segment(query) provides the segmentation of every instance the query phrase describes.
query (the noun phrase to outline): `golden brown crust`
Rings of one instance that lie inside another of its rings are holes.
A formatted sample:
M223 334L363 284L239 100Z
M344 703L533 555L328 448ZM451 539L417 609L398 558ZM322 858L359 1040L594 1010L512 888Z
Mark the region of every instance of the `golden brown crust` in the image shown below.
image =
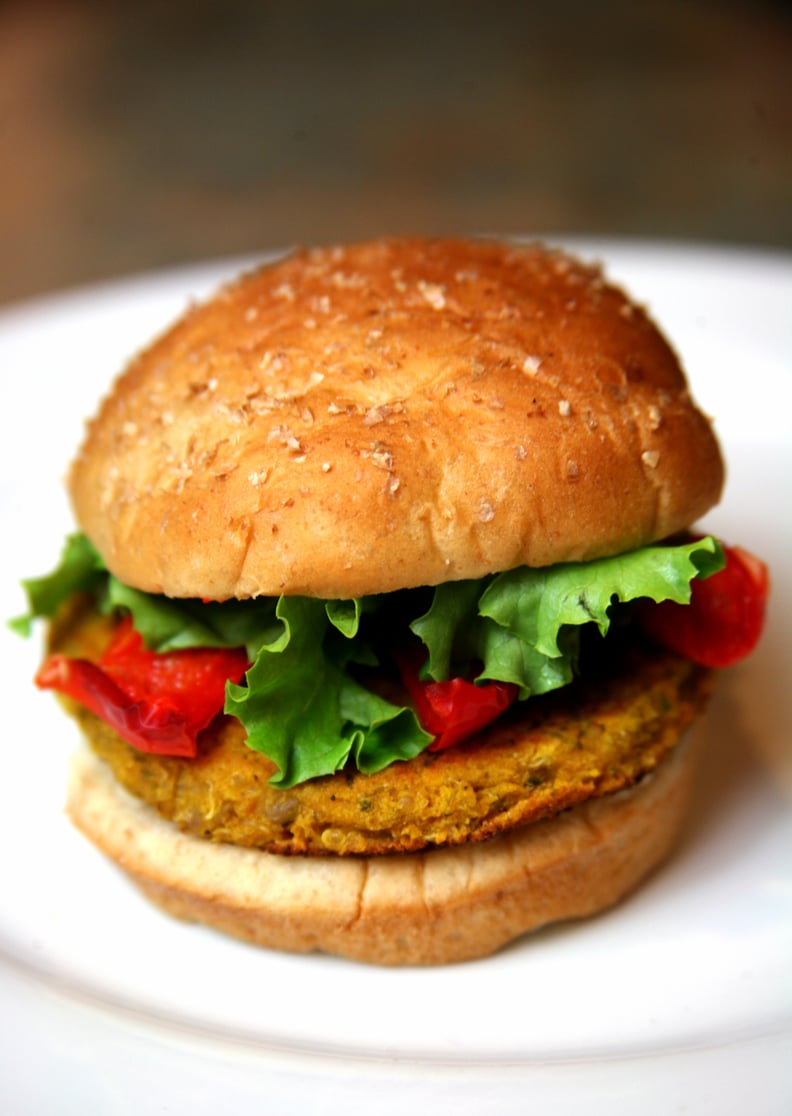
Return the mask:
M621 551L685 528L719 499L722 463L708 422L693 406L675 356L646 315L593 270L551 251L484 242L388 240L302 253L243 277L183 320L130 365L91 425L69 481L77 519L117 577L138 587L175 596L228 598L286 593L346 597Z
M591 915L612 905L633 889L668 854L684 821L696 755L687 741L635 788L584 804L556 818L516 830L480 844L376 858L286 858L255 850L216 844L181 833L119 787L108 770L87 748L76 757L70 789L69 812L75 824L134 880L151 899L173 915L205 924L260 946L292 952L320 951L381 965L424 965L449 963L486 956L521 935L547 923Z

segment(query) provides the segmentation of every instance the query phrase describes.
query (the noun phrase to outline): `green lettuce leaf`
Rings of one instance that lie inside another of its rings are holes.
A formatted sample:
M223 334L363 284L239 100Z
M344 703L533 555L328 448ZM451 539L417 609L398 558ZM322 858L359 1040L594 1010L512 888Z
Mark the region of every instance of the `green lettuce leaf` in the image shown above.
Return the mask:
M134 625L149 649L164 652L198 647L223 648L245 646L252 660L262 645L276 639L280 630L275 614L275 599L264 598L248 601L204 602L193 599L176 599L145 593L127 586L111 575L108 579L105 593L101 603L104 610L121 609L131 613Z
M73 594L82 592L91 593L104 583L106 576L105 566L95 549L83 534L73 534L66 539L58 565L52 572L41 577L23 580L22 585L28 600L28 613L9 621L10 627L25 638L30 635L35 618L52 618L62 603Z
M437 586L430 609L411 623L411 630L424 642L428 653L425 675L439 681L455 673L466 673L472 663L480 664L477 681L497 680L517 683L521 700L568 684L576 670L581 625L595 623L603 636L608 632L613 604L642 598L689 603L692 579L708 576L723 566L723 551L715 539L709 537L675 546L651 546L625 554L581 563L570 563L535 569L523 567L480 581L467 581Z
M279 639L264 646L246 676L246 685L228 684L225 711L239 718L247 730L247 745L271 758L280 769L270 782L284 788L342 769L352 754L359 770L370 774L399 759L413 758L431 742L432 737L421 728L413 711L390 703L365 689L345 671L343 661L325 654L323 637L330 622L325 602L302 597L280 598L275 612L283 627Z
M430 608L410 625L411 629L423 642L428 653L423 673L425 678L441 681L454 676L470 677L475 671L477 681L502 681L518 684L521 698L559 688L572 680L575 646L569 646L569 655L552 657L542 654L530 641L518 636L496 618L482 612L481 603L493 580L488 579L447 583L437 587Z
M691 581L698 576L714 572L723 565L723 553L712 537L677 546L652 546L624 554L581 563L561 564L543 569L518 569L496 576L480 599L481 612L544 655L555 658L563 653L558 644L559 632L567 625L578 626L591 622L595 623L604 637L611 621L609 611L615 601L627 602L640 598L649 598L657 602L669 599L681 603L688 603L691 595Z

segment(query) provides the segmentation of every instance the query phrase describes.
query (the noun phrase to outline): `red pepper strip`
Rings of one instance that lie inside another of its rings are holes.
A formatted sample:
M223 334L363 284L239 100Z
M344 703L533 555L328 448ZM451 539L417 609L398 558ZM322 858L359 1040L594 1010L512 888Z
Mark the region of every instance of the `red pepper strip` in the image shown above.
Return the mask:
M101 718L137 750L164 755L194 757L197 753L197 736L224 707L226 680L240 683L249 665L245 648L223 649L202 648L160 653L148 651L127 617L118 627L110 644L97 664L59 654L49 656L36 675L36 684L43 689L54 689L74 699Z
M439 751L458 743L500 716L515 701L518 691L517 685L498 681L478 685L459 677L443 682L425 681L420 678L420 670L425 657L419 652L397 654L397 662L403 681L409 692L423 729L435 735L435 739L429 747L429 751Z
M656 642L705 666L722 668L730 666L744 658L754 649L762 633L770 581L767 566L753 555L738 547L725 547L726 566L706 579L693 580L691 600L687 606L668 601L658 603L641 601L638 612L641 628Z

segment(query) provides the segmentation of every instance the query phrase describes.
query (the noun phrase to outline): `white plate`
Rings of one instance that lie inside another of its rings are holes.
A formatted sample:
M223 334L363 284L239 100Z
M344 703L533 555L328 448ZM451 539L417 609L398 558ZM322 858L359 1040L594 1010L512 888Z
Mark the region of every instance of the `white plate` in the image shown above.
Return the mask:
M482 962L433 970L379 970L321 957L291 957L255 950L197 927L177 924L151 908L69 825L61 812L66 768L75 733L51 700L30 685L40 648L2 631L0 642L5 717L0 824L0 1005L4 1052L0 1068L0 1107L7 1112L209 1112L238 1103L273 1112L396 1112L517 1113L549 1100L557 1111L767 1113L792 1111L792 1090L785 1066L792 1053L792 923L789 633L792 622L790 363L792 356L792 258L781 255L615 242L575 242L574 249L607 262L609 272L649 306L681 352L696 396L715 417L731 470L726 497L707 525L769 559L774 579L771 620L758 653L724 677L707 726L712 745L695 818L678 856L627 903L590 923L548 930ZM125 358L187 305L236 271L242 260L134 280L48 299L0 314L0 512L4 538L0 611L8 617L23 607L17 578L49 569L71 524L60 480L88 414Z

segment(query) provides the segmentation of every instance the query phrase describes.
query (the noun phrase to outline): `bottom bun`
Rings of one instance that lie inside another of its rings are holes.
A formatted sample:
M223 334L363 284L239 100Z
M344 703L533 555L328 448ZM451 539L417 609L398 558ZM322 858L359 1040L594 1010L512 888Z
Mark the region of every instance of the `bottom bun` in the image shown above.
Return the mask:
M685 819L695 768L695 749L690 738L679 745L657 770L632 789L588 802L557 816L476 844L406 854L369 857L287 857L212 842L182 833L116 784L107 766L86 748L75 756L67 809L74 823L99 849L118 864L154 903L173 916L202 923L254 944L286 952L319 951L380 965L430 965L464 961L486 956L525 933L549 923L592 915L616 903L636 886L670 851Z

